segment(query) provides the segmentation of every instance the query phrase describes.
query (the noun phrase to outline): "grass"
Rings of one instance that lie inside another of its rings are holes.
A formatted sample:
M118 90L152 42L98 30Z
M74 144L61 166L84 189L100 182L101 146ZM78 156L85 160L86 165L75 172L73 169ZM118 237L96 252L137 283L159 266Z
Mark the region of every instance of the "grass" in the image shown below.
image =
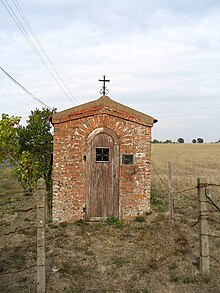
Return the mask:
M130 260L129 259L125 257L115 256L114 258L113 256L112 262L113 264L119 267L121 267L130 263Z
M67 261L63 263L61 268L60 268L59 272L62 277L71 276L79 275L83 273L85 269L78 263L70 262L71 261Z
M21 269L25 266L26 262L26 258L24 254L19 251L15 251L15 252L12 257L13 257L14 261L13 263L13 267L16 269Z
M57 225L48 220L46 248L47 258L47 284L48 292L124 292L128 293L167 292L193 293L220 292L219 277L219 265L211 258L211 276L201 276L195 259L199 258L199 251L197 213L197 189L180 193L176 191L197 186L196 180L198 176L205 177L207 181L219 184L220 156L220 145L212 144L195 145L183 144L160 145L154 144L152 148L152 157L154 169L152 167L151 213L137 217L132 221L122 221L110 216L104 221L89 224L81 220L74 223L64 223ZM22 289L31 287L30 280L35 279L35 266L31 272L23 269L36 262L36 230L31 238L27 237L21 232L7 236L7 241L1 252L0 262L3 272L21 270L20 274L14 274L10 281L6 273L1 285L0 292L27 292ZM32 217L31 211L21 217L18 210L22 210L22 201L26 205L27 197L18 194L14 197L5 194L1 198L0 213L6 220L11 218L6 216L12 213L12 207L16 206L20 221L9 222L13 229L15 224L21 224L30 225L29 221ZM169 221L167 206L167 161L172 161L175 207L175 213L176 217L174 222ZM0 190L2 194L7 190L7 186L14 186L14 190L18 189L17 184L12 182L13 178L4 176L2 184L0 179ZM218 238L214 239L210 238L213 255L219 260L220 250L220 243ZM212 198L216 199L213 188L211 188ZM52 267L58 267L57 272L53 271ZM3 225L1 229L9 229ZM219 186L216 191L220 192ZM33 291L27 289L28 293Z
M113 216L110 216L106 218L106 223L109 225L111 225L117 228L122 228L124 226L124 222L123 220L119 220L119 219Z
M137 222L142 223L143 221L144 223L146 219L144 218L146 217L140 216L136 216L138 217L135 217L134 221Z

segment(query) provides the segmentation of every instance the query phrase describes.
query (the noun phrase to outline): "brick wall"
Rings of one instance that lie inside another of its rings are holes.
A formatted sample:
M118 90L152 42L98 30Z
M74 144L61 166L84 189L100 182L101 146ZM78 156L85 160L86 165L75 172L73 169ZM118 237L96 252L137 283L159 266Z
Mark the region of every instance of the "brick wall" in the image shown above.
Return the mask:
M85 115L79 116L75 115L65 120L54 124L54 154L53 177L53 219L58 222L67 221L73 221L85 218L86 180L86 164L85 160L86 150L86 140L89 134L96 128L105 127L109 128L117 134L120 144L120 163L119 186L119 213L121 218L125 219L139 215L149 210L150 204L150 179L151 147L150 143L151 139L151 127L137 122L133 119L127 118L125 112L123 117L113 115L111 110L100 111L96 115L93 110ZM134 154L134 165L126 165L122 164L122 154Z

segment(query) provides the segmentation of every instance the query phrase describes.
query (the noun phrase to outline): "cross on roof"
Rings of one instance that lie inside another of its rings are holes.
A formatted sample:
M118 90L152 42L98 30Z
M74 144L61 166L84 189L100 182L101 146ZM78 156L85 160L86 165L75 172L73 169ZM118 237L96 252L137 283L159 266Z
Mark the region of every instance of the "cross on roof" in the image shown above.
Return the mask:
M105 83L108 82L110 82L110 80L105 79L105 75L104 74L103 79L99 79L99 81L103 82L103 85L101 90L100 91L100 95L101 93L104 97L107 93L108 94L109 91L108 90L106 87Z

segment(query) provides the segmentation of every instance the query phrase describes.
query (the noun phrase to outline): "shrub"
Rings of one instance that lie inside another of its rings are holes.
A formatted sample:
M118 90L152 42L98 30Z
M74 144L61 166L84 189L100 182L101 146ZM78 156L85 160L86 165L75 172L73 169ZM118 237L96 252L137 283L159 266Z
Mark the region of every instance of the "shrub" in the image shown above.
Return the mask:
M158 208L159 212L163 212L165 210L163 204L162 200L158 195L158 190L153 186L152 185L151 190L150 201L152 206L154 206Z
M110 216L106 218L106 222L108 225L112 225L118 228L122 228L124 226L124 222L123 220L119 220L119 219L113 216Z

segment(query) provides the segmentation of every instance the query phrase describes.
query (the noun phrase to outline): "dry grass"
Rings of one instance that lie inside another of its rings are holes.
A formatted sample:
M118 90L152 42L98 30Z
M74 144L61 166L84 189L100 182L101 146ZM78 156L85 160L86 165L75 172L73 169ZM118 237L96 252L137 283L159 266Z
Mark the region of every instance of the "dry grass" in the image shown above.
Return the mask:
M199 176L203 182L205 182L218 185L219 186L209 186L208 189L212 199L220 209L220 144L152 144L152 161L153 165L152 172L152 191L156 200L158 197L167 211L168 209L167 180L168 174L168 161L170 161L172 165L172 173L174 197L175 218L190 223L191 220L191 226L197 223L198 215L198 208L197 179ZM210 245L210 255L219 261L220 249L220 213L212 204L208 204L208 214L210 231L210 235L215 235L219 237L209 237ZM219 263L215 260L211 258L211 270L218 272ZM198 230L191 228L188 233L195 233L195 239L198 239Z
M76 292L112 293L116 292L127 293L204 293L208 292L215 293L220 292L219 273L220 275L219 263L211 259L211 276L201 276L198 269L199 243L197 217L197 189L180 193L176 191L196 186L196 180L198 176L205 177L209 182L220 183L220 145L203 145L153 144L152 149L153 162L154 168L152 181L153 185L152 194L155 200L152 206L152 213L127 223L117 222L87 224L82 221L75 223L63 223L59 225L48 223L46 238L47 246L47 293ZM18 292L27 293L34 292L34 286L36 279L35 270L21 270L36 262L36 235L28 230L29 234L22 232L2 237L0 244L0 292ZM3 234L20 226L27 226L34 221L34 213L20 213L29 204L33 204L30 197L26 197L16 193L12 196L12 189L17 191L17 183L9 176L0 175L0 191L1 195L0 216L0 227ZM176 217L174 222L170 222L167 211L167 161L172 161L175 190L175 211ZM212 255L219 259L220 251L220 241L217 237L210 245ZM220 233L219 225L211 227ZM220 187L215 189L217 195L220 191ZM14 272L21 269L19 274Z

